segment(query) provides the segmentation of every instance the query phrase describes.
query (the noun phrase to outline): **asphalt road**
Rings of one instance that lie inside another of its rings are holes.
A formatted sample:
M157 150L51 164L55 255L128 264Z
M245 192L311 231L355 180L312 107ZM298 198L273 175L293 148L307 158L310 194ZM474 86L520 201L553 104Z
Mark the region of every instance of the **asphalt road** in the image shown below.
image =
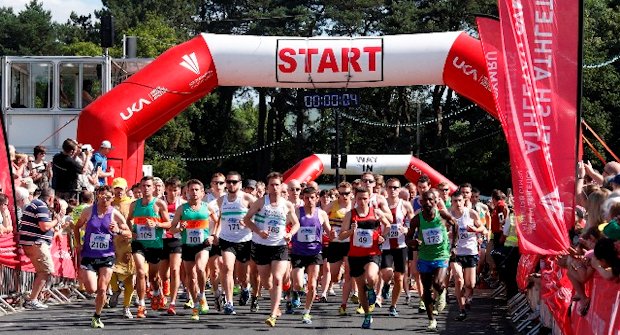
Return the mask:
M105 309L101 320L105 323L105 329L90 329L90 321L94 308L93 301L79 300L69 304L51 305L49 309L42 311L21 311L0 317L0 334L54 334L65 335L101 332L112 332L116 334L181 334L185 335L198 333L235 335L262 332L285 335L304 334L382 334L427 333L426 328L428 321L425 314L417 314L417 298L413 299L412 307L402 305L398 307L400 317L390 317L387 312L387 307L377 308L373 314L374 321L370 330L361 329L362 315L352 315L345 317L338 316L339 298L331 297L329 303L315 303L312 311L313 321L312 325L301 324L301 314L285 315L279 318L276 327L270 328L263 323L266 318L269 300L260 300L261 309L256 313L249 313L249 306L236 306L237 316L228 316L213 310L213 297L209 296L209 302L212 309L208 315L202 315L200 321L190 321L191 310L177 309L178 316L168 316L163 312L148 311L147 319L123 319L121 308ZM505 305L501 299L490 297L491 290L477 290L468 319L462 322L453 320L458 314L458 309L453 298L445 311L438 315L438 330L434 333L447 334L515 334L514 330L505 316ZM353 313L351 304L348 309ZM135 307L131 310L135 315Z

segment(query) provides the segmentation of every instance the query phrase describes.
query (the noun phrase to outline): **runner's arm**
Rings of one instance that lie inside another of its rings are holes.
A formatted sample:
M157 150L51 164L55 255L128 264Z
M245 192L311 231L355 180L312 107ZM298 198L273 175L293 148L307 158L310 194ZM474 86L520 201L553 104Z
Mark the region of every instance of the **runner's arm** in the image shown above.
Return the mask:
M342 224L342 228L340 233L338 237L339 240L342 240L348 238L353 235L354 231L356 227L352 227L351 221L351 217L352 215L350 210L345 216L343 219Z
M319 219L321 222L323 228L324 234L329 235L331 232L331 227L329 223L329 218L327 214L324 210L320 209L318 209L319 211Z
M160 228L167 229L171 228L171 223L169 219L169 214L167 208L167 206L163 200L159 199L156 203L156 206L158 206L158 213L160 217L160 221L159 222L158 221L156 226Z
M290 203L291 202L287 203L288 210L287 217L287 221L292 224L291 231L287 234L290 234L290 238L291 237L296 234L299 229L300 225L298 215L296 214L296 210L294 206Z
M131 229L129 228L123 215L116 209L114 209L113 214L113 219L115 220L119 230L118 230L117 234L122 236L128 239L131 239L132 235Z
M183 229L180 224L180 219L182 215L183 210L183 206L179 206L175 211L175 214L173 219L171 223L171 227L168 231L172 234L180 233Z
M248 211L242 220L245 226L249 228L253 232L260 235L261 231L260 230L253 220L254 215L256 215L264 204L264 198L261 198L252 204Z

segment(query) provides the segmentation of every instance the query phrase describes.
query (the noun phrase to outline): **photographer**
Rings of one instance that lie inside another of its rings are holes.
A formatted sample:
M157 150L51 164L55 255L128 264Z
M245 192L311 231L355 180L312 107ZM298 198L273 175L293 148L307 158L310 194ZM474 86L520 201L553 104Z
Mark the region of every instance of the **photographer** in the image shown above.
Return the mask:
M35 185L40 189L48 188L52 175L51 164L45 161L46 152L46 148L42 146L35 146L33 152L34 160L29 162L28 169Z
M53 171L52 186L56 191L56 195L60 198L67 200L72 198L76 199L79 191L78 182L79 175L86 172L88 164L82 164L77 160L78 156L82 162L89 162L93 152L86 150L82 150L81 146L73 139L66 139L62 145L63 151L57 154L53 157Z

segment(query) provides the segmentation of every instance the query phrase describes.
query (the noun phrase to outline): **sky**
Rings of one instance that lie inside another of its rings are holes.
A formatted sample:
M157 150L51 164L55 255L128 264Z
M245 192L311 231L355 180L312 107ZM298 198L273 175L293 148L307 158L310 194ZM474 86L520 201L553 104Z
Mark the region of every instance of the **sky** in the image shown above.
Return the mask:
M51 11L52 20L61 23L65 23L69 18L71 12L74 11L79 15L92 14L95 9L101 9L103 6L101 0L39 0L43 5L43 9ZM17 14L24 9L26 4L32 0L0 0L0 7L12 7L15 14Z

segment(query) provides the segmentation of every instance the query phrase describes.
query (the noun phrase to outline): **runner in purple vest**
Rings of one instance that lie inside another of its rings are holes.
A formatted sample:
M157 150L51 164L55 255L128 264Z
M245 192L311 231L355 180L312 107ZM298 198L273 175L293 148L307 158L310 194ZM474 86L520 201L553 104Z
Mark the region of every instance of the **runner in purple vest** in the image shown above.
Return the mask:
M81 252L80 279L89 293L96 292L95 311L91 321L91 328L105 328L100 318L105 301L107 288L113 272L112 268L115 262L115 250L113 242L114 235L122 235L128 239L132 239L132 234L122 214L111 205L113 198L113 192L111 186L105 185L99 187L96 191L97 196L95 204L83 211L74 229L76 236L79 236L80 228L85 225L84 243Z
M297 307L301 304L299 300L300 292L303 288L303 280L304 268L307 272L308 276L306 300L302 318L302 322L306 324L312 324L310 310L316 294L317 281L320 268L323 262L322 252L322 236L324 231L329 235L330 231L329 218L326 212L316 206L318 198L317 190L311 187L307 187L302 191L304 206L297 209L296 212L300 222L300 226L297 232L292 238L292 248L291 257L293 269L292 272L293 286L292 305Z

